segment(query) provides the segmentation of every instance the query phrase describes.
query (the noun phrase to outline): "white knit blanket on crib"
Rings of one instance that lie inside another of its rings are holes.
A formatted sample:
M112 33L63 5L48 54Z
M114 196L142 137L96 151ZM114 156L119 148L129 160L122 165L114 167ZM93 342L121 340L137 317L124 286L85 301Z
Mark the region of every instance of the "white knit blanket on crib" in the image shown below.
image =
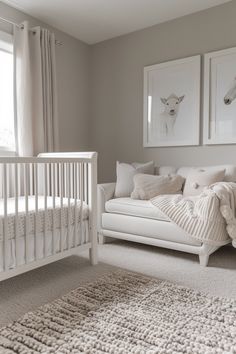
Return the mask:
M152 204L158 208L163 213L174 223L189 234L192 237L202 242L213 245L223 245L227 243L232 239L232 245L236 248L236 183L226 182L220 182L205 188L201 195L194 197L184 197L181 195L165 195L156 197L151 200Z

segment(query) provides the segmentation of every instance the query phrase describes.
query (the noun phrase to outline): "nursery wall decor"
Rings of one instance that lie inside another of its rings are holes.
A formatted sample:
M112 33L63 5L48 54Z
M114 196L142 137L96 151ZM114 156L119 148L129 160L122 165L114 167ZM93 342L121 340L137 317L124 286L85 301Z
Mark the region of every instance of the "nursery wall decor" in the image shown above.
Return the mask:
M144 147L176 146L193 145L199 145L199 127L200 105L200 55L181 59L145 67L144 70L144 99L143 130L143 141Z
M205 54L204 59L204 144L229 144L236 143L236 47Z

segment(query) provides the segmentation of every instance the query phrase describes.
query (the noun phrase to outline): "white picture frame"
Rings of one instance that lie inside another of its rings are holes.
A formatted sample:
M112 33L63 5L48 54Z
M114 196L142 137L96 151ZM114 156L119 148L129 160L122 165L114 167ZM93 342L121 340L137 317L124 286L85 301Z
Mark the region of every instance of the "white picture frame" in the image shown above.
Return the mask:
M204 126L203 142L205 145L232 144L236 144L236 66L236 47L204 54L204 93L203 128ZM228 98L230 98L230 102L228 103Z
M199 145L200 135L200 93L201 71L201 55L190 57L144 67L144 77L143 132L143 147L186 146Z

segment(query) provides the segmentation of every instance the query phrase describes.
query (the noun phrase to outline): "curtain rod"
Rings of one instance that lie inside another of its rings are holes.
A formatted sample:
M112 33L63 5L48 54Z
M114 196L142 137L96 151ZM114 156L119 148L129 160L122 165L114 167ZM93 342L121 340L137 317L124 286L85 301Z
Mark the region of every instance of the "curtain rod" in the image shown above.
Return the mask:
M19 24L9 20L0 16L0 20L4 21L5 22L14 26L17 26L18 28L22 28L22 25ZM62 42L57 40L56 38L55 40L55 44L61 46L63 43Z

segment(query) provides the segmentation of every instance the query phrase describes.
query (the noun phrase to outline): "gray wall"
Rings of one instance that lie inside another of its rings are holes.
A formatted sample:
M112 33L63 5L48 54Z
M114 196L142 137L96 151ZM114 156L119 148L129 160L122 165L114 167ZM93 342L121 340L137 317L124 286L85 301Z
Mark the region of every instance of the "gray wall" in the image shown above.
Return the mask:
M112 181L115 177L115 160L128 161L143 161L154 160L157 164L190 165L236 163L236 145L220 146L179 147L159 148L143 148L142 143L143 77L143 67L149 65L166 61L226 48L236 46L236 0L224 5L178 19L127 35L100 43L92 46L91 67L91 101L90 120L91 134L90 138L91 148L99 151L99 181Z
M58 90L59 116L59 125L60 147L60 151L70 151L87 150L89 139L89 125L88 127L89 119L88 105L89 93L89 65L90 47L86 44L60 31L53 29L57 39L63 42L63 46L57 46L56 48ZM37 24L49 28L50 27L31 17L19 11L0 2L0 16L10 19L20 24L23 20L28 20L32 26ZM12 32L12 26L4 24L4 22L0 21L0 29Z
M142 143L143 78L143 67L148 65L234 46L236 45L236 0L230 3L130 34L90 46L60 31L53 29L57 39L63 42L63 46L57 47L57 63L59 106L59 120L60 146L63 151L94 150L99 151L99 181L113 181L115 177L115 161L143 161L154 160L157 164L192 165L227 163L234 163L236 159L236 145L226 146L154 148L143 148ZM20 23L24 20L29 20L31 25L41 24L46 27L50 27L27 15L0 2L0 15ZM11 32L13 27L3 24L0 20L0 28Z

